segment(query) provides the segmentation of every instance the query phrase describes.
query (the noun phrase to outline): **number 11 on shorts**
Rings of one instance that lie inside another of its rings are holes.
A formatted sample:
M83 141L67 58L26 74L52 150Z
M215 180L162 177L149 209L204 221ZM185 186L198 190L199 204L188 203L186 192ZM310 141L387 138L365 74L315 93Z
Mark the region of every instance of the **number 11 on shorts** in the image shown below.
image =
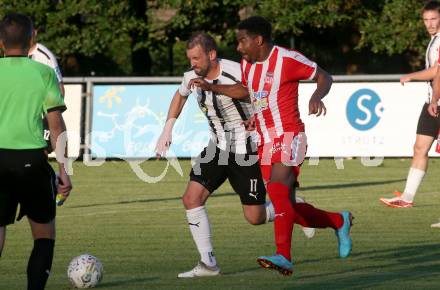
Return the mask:
M256 192L257 190L257 179L250 179L250 192Z

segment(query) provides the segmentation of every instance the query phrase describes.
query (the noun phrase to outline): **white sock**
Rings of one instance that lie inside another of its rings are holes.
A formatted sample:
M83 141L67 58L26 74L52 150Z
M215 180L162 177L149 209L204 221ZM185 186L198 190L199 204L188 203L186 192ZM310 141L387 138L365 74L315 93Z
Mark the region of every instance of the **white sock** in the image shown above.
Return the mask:
M213 252L213 248L211 240L211 230L207 212L204 206L201 206L193 209L186 210L187 219L193 239L199 252L201 256L201 261L208 266L212 267L216 265L216 259Z
M422 181L425 174L425 171L415 168L411 167L409 171L404 192L402 196L402 199L407 202L413 202L415 196L418 188Z
M272 203L270 202L272 201L268 201L265 203L266 215L266 219L265 223L272 222L273 222L275 215L275 211Z

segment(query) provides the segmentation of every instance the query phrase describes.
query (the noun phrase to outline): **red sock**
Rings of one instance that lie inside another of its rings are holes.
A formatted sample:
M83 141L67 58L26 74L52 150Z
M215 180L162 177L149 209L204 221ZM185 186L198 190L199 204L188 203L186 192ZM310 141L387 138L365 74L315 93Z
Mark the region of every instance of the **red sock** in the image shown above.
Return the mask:
M317 228L325 228L330 227L334 229L340 228L343 224L343 219L341 215L342 214L330 212L318 209L307 203L295 203L293 207L295 212L295 223L299 224L306 227Z
M277 249L276 253L283 255L286 259L291 260L291 241L294 222L294 216L295 216L291 201L290 200L289 188L283 184L275 182L276 183L268 183L267 190L275 210L274 228L275 236L275 240Z

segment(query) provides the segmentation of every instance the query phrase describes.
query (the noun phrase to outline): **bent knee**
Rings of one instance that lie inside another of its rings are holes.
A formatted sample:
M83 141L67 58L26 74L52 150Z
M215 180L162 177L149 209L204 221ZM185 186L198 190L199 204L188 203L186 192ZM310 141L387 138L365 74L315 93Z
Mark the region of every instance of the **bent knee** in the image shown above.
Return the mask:
M264 215L256 215L252 216L247 216L245 217L249 224L254 225L260 225L265 223L266 221L266 216Z
M197 208L195 207L203 206L203 198L200 196L192 194L184 194L182 197L182 202L185 208L188 209Z
M429 148L425 146L421 145L415 144L413 148L414 154L414 156L423 157L428 156L428 154L430 147Z

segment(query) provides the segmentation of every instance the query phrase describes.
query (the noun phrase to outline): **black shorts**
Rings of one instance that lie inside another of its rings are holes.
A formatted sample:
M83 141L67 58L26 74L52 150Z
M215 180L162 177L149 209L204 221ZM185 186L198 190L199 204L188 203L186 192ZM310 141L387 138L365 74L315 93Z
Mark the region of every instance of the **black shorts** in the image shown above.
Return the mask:
M260 205L265 203L266 192L259 165L257 153L251 154L237 154L220 150L215 144L211 143L198 156L190 174L190 180L197 182L204 186L211 194L228 179L234 191L239 194L242 205Z
M440 118L439 116L435 117L433 117L428 113L427 109L429 105L425 103L420 114L420 115L417 127L417 134L420 135L432 136L436 140L439 133L440 125ZM439 109L440 111L440 106Z
M3 226L14 223L18 204L20 204L20 211L17 220L19 220L25 215L37 223L47 223L54 219L56 214L55 201L56 192L55 181L56 176L52 168L48 163L46 155L42 149L28 150L16 150L0 149L0 226Z

